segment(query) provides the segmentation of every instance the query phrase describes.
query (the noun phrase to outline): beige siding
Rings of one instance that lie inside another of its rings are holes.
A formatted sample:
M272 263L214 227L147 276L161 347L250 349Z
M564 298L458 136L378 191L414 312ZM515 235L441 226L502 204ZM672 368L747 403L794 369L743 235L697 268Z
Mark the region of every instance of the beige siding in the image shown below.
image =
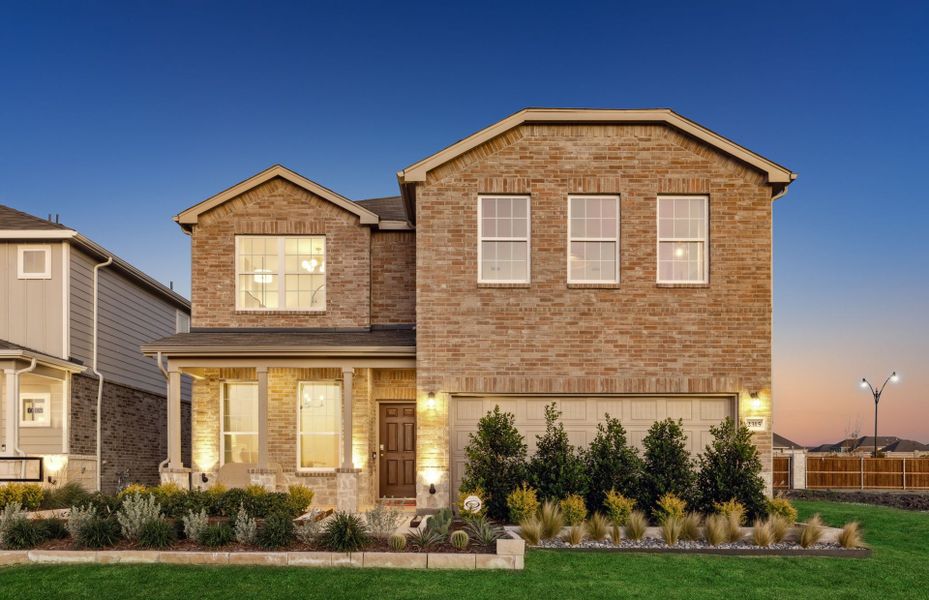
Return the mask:
M62 260L62 244L54 242L25 244L13 243L0 243L0 339L4 340L55 356L63 356L63 295L62 284L64 274ZM17 248L22 245L29 246L48 246L51 250L51 279L19 279L17 268Z
M50 411L50 427L19 427L19 448L28 455L62 453L63 449L62 429L63 425L63 404L64 382L26 373L20 376L20 392L38 392L49 393L51 402Z
M162 395L166 393L165 379L153 360L142 355L139 348L143 344L175 333L177 322L176 307L135 284L111 267L100 269L99 284L99 327L98 354L99 370L107 380L142 390ZM92 365L92 336L93 268L95 260L76 249L71 250L71 355L89 367Z

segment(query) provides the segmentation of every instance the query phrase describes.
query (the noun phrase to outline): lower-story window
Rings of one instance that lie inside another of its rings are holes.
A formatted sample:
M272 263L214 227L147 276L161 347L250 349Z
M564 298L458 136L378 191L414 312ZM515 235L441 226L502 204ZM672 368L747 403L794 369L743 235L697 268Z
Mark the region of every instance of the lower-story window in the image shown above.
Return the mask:
M258 462L258 383L248 382L224 383L221 406L222 410L222 430L221 434L223 463L242 463L253 464Z
M339 467L341 440L341 382L300 382L298 390L298 445L299 465L301 469L333 469Z

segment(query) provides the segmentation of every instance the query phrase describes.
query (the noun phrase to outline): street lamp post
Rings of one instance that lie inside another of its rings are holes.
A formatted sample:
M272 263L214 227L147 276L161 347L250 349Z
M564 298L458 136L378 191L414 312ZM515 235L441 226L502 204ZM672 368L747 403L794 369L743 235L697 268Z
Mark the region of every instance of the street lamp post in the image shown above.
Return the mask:
M870 390L874 399L875 414L874 421L874 448L873 455L876 459L878 455L878 405L882 394L885 387L888 382L896 383L899 379L895 370L884 382L879 388L875 388L866 378L862 378L860 386Z

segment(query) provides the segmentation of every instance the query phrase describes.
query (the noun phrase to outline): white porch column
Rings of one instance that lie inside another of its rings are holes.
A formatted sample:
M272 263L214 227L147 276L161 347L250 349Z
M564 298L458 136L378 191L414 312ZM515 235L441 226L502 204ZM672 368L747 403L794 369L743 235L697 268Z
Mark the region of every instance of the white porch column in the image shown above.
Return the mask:
M179 370L173 369L168 372L167 424L168 469L182 469L182 447L181 374Z
M258 469L261 471L268 469L269 460L268 449L268 368L264 366L256 368L258 387Z
M4 455L9 456L13 456L15 449L15 443L16 429L18 425L18 412L17 385L15 370L11 369L5 369L4 373L5 391L4 396L6 401L5 428L4 438L3 442L5 446Z
M342 369L343 377L342 437L343 451L342 469L353 469L352 442L353 420L352 415L353 405L353 379L354 369L347 367Z

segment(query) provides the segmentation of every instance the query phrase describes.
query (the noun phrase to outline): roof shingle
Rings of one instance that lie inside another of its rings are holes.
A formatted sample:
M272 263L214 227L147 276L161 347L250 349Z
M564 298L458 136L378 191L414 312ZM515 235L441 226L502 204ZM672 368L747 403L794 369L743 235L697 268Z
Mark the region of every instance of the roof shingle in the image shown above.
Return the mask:
M0 229L5 230L27 231L30 230L68 230L69 228L59 223L55 223L18 210L8 206L0 205Z

